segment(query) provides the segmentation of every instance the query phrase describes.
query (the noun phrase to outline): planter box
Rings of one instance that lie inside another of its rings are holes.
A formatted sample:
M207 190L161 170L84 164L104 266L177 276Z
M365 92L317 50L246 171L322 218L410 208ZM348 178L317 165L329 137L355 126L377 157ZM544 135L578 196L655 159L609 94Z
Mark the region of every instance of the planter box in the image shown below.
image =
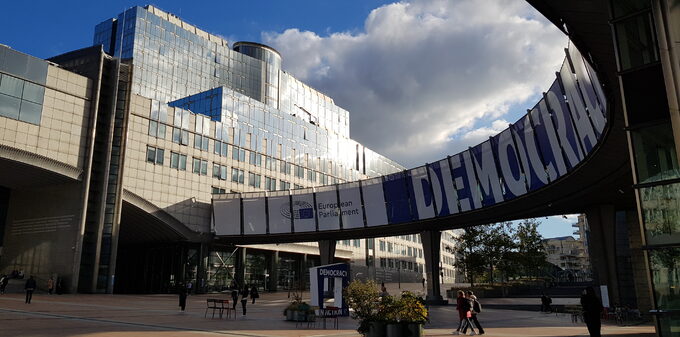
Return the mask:
M373 328L373 323L371 323L371 328L367 336L374 337L380 336L391 337L422 337L424 334L423 328L423 324L417 323L391 323L386 325L385 334L383 335L371 335ZM376 331L378 330L376 326Z

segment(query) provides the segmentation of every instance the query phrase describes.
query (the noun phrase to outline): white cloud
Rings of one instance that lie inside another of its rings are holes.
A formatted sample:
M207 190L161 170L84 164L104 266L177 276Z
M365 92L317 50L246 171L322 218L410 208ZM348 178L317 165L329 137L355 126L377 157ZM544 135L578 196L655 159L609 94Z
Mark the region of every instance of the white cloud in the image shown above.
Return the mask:
M322 36L312 32L289 29L281 33L265 33L263 41L282 52L285 70L333 98L337 104L349 110L351 115L351 136L365 145L409 167L443 158L498 132L507 126L506 118L510 106L522 104L529 109L533 103L526 100L549 87L562 60L567 40L555 27L523 1L472 1L425 0L399 2L374 9L366 19L363 33L340 32Z

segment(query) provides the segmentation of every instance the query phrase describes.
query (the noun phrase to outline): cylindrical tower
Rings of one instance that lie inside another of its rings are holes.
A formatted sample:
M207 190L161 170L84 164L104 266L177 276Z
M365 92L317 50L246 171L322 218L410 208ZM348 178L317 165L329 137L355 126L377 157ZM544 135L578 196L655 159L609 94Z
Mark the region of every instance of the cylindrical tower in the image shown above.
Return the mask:
M263 61L265 65L262 77L264 85L263 91L264 102L268 105L278 108L279 90L279 72L281 68L282 60L280 53L273 48L259 43L242 41L233 43L233 50L235 51Z

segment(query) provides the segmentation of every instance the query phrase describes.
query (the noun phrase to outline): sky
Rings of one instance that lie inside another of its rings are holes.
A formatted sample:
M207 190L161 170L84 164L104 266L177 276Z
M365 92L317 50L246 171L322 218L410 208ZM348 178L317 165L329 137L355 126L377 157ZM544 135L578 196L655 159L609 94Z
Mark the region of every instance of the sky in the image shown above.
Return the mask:
M567 38L523 0L508 0L412 0L399 2L376 0L342 0L156 1L148 3L129 1L40 1L27 2L11 1L3 4L3 21L0 42L22 52L44 58L91 45L95 25L135 5L151 4L232 43L238 41L254 41L272 46L282 54L284 70L333 98L337 104L350 112L350 132L353 139L407 167L413 167L435 161L475 145L498 133L527 112L550 85L563 59ZM575 216L541 218L540 232L546 237L571 235Z

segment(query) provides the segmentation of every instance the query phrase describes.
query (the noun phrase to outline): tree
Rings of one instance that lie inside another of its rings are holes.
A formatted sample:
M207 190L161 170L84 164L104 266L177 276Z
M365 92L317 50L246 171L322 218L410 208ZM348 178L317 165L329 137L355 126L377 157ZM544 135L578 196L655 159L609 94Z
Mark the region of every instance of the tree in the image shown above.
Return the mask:
M499 223L493 224L482 234L482 240L481 251L489 269L490 282L494 283L494 272L497 267L502 266L500 271L509 270L509 265L512 261L507 259L507 255L513 251L516 247L513 235L514 230L513 230L511 222L503 222Z
M456 238L457 243L452 252L457 256L455 266L464 272L469 282L473 287L475 282L476 276L484 272L486 263L482 251L482 238L485 232L489 230L489 225L482 225L465 228L462 234Z
M523 267L523 274L527 276L536 276L540 268L542 267L546 260L546 254L542 243L543 238L538 231L538 225L541 223L535 219L525 219L519 223L516 230L516 234L518 251L518 261Z

